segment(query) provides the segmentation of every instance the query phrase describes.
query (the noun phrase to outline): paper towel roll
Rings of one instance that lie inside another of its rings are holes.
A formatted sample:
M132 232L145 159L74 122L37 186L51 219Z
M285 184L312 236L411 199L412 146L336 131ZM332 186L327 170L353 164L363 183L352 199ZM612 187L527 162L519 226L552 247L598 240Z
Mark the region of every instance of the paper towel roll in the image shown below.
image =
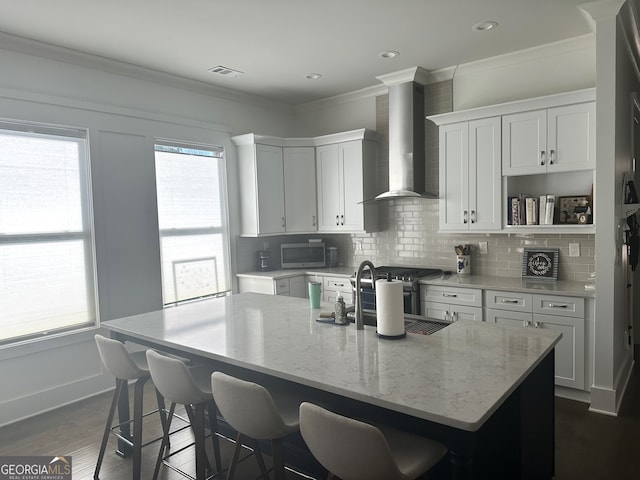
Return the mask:
M394 280L390 281L382 279L375 281L377 321L377 332L379 336L393 338L400 338L405 336L403 293L403 286L401 280Z

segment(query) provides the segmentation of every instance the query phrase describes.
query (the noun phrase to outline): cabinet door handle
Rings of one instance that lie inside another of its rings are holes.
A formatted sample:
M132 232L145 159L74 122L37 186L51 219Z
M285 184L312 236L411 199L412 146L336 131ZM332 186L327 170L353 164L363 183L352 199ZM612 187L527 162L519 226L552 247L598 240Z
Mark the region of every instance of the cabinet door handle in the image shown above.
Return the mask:
M463 223L466 224L468 223L468 212L466 209L463 214Z
M476 214L475 210L472 210L471 213L471 223L475 223L476 221Z
M501 302L504 303L513 304L517 304L518 302L518 300L512 299L502 299Z
M344 215L342 215L340 216L341 220L341 225L344 225Z
M339 226L339 215L336 215L336 226Z
M550 150L549 155L549 165L553 165L555 160L554 161L554 157L555 151L554 150Z
M312 217L312 226L314 226L315 228L316 224L316 217L314 214Z
M457 294L443 293L443 297L449 297L456 298L457 296Z
M542 328L543 325L542 322L540 322L536 321L535 323L534 321L534 328Z
M282 227L285 228L286 226L286 224L285 217L282 217Z
M541 165L541 166L545 165L545 151L541 151L540 154L540 158L539 165Z
M457 322L458 320L458 312L452 312L452 321Z
M526 327L530 327L531 325L531 321L527 320L523 321L523 326Z
M564 308L564 309L568 308L568 305L564 304L559 304L549 303L548 306L550 308Z

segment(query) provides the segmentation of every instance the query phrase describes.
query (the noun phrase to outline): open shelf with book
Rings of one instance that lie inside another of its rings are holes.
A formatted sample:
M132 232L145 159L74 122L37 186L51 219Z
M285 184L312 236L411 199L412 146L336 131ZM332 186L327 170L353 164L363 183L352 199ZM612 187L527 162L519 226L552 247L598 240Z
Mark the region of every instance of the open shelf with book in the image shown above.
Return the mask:
M503 232L512 233L595 233L595 220L592 195L595 178L593 170L541 174L535 175L503 176ZM540 222L540 202L544 200L543 222Z

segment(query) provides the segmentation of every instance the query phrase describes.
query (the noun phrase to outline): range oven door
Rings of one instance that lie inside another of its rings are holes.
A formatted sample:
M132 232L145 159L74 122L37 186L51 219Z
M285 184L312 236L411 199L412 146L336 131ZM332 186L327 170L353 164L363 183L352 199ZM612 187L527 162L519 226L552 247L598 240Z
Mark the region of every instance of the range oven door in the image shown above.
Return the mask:
M409 314L417 315L419 314L417 298L417 293L407 290L403 290L403 295L404 313ZM362 287L361 288L362 309L375 310L376 308L376 298L374 288ZM354 296L354 302L355 300L355 294Z

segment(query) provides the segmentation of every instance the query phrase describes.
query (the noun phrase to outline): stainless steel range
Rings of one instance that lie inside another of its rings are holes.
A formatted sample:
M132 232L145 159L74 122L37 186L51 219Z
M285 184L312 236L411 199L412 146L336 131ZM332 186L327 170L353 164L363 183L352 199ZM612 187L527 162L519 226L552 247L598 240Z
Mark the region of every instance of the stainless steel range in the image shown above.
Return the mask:
M371 277L365 277L361 279L361 286L362 304L364 309L372 310L376 310L375 299L374 281L378 279L385 279L389 276L395 280L401 280L403 284L404 306L404 313L414 315L420 315L419 285L418 284L419 280L426 278L439 276L444 273L441 269L422 267L392 266L381 266L376 268L376 279L371 279ZM355 274L351 279L352 288L355 290Z

